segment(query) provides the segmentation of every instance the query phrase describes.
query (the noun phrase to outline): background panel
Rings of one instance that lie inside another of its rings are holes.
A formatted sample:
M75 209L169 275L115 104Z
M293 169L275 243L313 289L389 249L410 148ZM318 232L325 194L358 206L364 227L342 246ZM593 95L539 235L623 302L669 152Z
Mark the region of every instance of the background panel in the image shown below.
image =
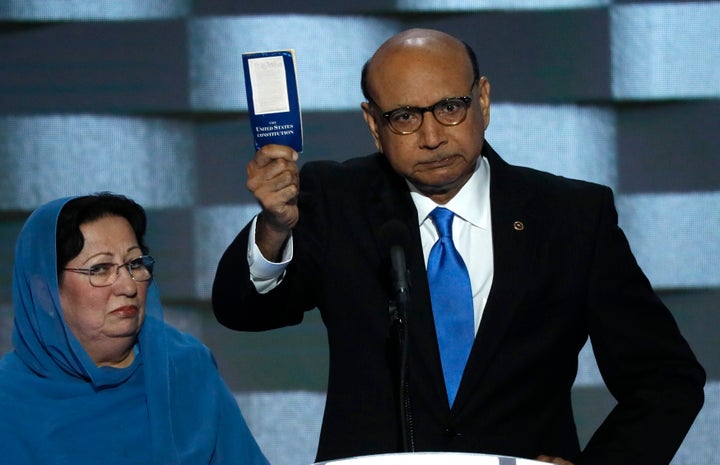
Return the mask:
M194 204L196 189L193 128L186 122L153 118L78 114L42 115L0 117L0 185L0 208L11 210L29 210L54 198L110 190L128 195L146 207L168 207Z
M50 20L121 20L144 19L159 19L187 15L194 0L124 0L120 1L112 0L4 0L0 5L0 19L45 21Z
M643 100L652 99L671 99L720 97L720 43L717 39L720 34L720 2L705 2L686 4L679 2L659 2L655 4L639 4L611 7L612 86L614 95L619 99Z
M656 102L622 105L617 108L617 132L619 187L626 193L662 192L720 191L720 132L717 128L720 120L720 100Z
M219 17L196 19L189 23L191 84L191 103L196 110L247 110L246 97L242 63L242 53L268 50L295 49L300 103L303 110L335 110L343 108L356 108L362 97L359 87L361 67L377 47L389 36L401 29L395 21L361 17L305 16L292 15L272 15L225 18ZM323 69L332 69L332 73L317 72ZM328 38L332 38L332 47L328 47Z
M187 65L184 22L165 21L81 22L13 24L0 30L0 113L55 112L154 112L186 109L188 100Z
M627 235L637 260L656 288L674 289L720 287L720 242L717 235L720 230L720 192L684 194L669 194L661 193L628 195L618 198L616 202L621 219L620 223Z
M610 108L589 106L571 105L510 104L500 103L491 107L490 125L486 133L486 138L499 153L504 154L506 161L519 165L527 166L565 176L604 184L614 188L617 187L617 168L616 127L615 114Z
M449 11L461 11L477 9L508 10L541 10L546 9L548 10L593 7L608 5L608 0L396 0L397 5L399 10L414 11L436 12Z
M394 11L394 2L386 0L348 0L340 2L330 2L326 0L305 0L301 2L294 0L278 0L271 2L263 0L204 0L195 2L194 9L195 14L199 16L206 15L274 14L279 12L326 15L351 15L359 13L388 13Z
M608 11L604 9L579 9L575 10L500 12L487 12L468 14L443 14L422 16L405 25L435 28L453 33L473 47L477 55L481 73L490 79L493 101L529 102L533 103L597 101L610 98L610 61Z

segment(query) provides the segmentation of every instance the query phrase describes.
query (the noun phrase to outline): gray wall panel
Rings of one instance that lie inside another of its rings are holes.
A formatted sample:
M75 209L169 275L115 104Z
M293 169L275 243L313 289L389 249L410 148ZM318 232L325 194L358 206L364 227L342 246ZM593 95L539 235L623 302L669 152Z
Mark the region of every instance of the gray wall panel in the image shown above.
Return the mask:
M0 28L0 113L55 112L143 112L174 111L188 108L188 72L184 22L165 21L137 22L98 22L44 23L22 27Z

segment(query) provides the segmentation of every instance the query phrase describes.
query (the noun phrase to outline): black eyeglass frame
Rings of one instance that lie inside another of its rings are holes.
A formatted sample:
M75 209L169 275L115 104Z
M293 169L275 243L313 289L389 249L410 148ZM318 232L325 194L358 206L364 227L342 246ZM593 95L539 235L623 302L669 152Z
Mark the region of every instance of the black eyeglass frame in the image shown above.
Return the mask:
M111 263L107 263L107 265L114 265L115 267L114 279L106 284L100 285L94 284L92 280L93 276L96 276L97 270L93 268L63 268L64 271L68 271L86 275L92 287L106 287L115 283L119 276L120 268L125 268L128 272L132 280L136 282L146 282L151 280L153 276L153 271L155 260L150 255L143 255L121 264ZM132 270L132 263L142 260L142 265L148 270L149 274L148 279L137 279Z

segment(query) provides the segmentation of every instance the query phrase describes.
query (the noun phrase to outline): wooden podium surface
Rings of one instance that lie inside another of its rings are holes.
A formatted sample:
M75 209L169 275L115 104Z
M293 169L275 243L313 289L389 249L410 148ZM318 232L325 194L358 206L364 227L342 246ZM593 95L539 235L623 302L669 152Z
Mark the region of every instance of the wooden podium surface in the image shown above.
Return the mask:
M470 453L442 452L417 452L413 453L400 453L384 454L361 456L315 463L314 465L531 465L545 463L528 459L504 456Z

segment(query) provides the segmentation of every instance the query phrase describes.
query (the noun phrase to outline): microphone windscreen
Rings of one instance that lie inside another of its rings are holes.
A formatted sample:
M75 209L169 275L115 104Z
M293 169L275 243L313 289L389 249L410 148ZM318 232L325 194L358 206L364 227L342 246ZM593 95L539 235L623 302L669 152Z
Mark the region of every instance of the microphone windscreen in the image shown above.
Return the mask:
M382 243L383 250L388 254L393 288L400 298L404 299L408 298L407 293L410 287L409 274L406 262L406 253L410 244L410 234L406 225L397 219L392 219L385 223L381 228L378 234Z
M403 250L407 250L410 243L410 234L406 225L398 219L391 219L382 225L378 233L381 243L382 249L388 251L395 246L400 246Z

